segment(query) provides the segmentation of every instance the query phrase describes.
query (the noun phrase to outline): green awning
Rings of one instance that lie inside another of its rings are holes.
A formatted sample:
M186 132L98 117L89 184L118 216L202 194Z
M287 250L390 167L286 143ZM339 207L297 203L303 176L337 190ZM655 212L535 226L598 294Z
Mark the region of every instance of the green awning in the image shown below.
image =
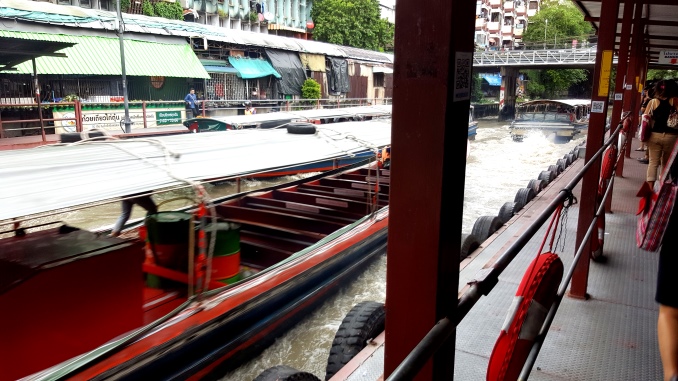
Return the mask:
M120 43L118 38L110 38L94 36L82 36L24 32L0 30L0 36L31 40L64 42L77 44L59 51L66 54L68 58L46 57L36 58L37 74L94 75L121 75ZM187 42L181 43L164 43L125 39L124 44L126 75L131 76L158 76L188 78L210 78ZM32 62L26 62L16 66L17 70L6 73L19 74L32 74Z
M281 76L272 66L268 61L261 59L256 59L232 57L228 57L229 61L233 67L237 69L241 78L248 79L264 77L269 75L273 75L277 78L281 78Z

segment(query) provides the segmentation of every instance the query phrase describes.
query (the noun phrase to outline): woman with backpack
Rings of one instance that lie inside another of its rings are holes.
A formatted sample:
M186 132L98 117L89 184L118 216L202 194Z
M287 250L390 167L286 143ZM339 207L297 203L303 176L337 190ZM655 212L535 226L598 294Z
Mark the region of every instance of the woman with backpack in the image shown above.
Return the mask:
M672 127L668 117L675 111L678 106L678 85L673 81L660 80L655 84L654 91L654 97L648 104L645 110L645 114L650 115L653 121L651 135L647 142L647 146L649 162L647 170L646 180L652 188L658 176L658 168L666 163L678 138L678 125Z

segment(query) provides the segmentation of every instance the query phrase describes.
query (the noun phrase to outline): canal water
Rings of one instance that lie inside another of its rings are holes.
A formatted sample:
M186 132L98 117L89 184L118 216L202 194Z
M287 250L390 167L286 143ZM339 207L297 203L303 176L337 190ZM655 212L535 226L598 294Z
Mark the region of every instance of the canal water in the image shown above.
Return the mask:
M480 120L476 139L470 142L470 152L467 162L464 198L463 232L470 232L478 216L489 215L496 216L504 203L513 201L518 189L527 187L531 179L537 179L540 173L546 170L583 141L583 137L564 144L554 144L552 140L538 132L525 138L523 142L513 142L506 123L488 119ZM367 300L385 302L386 256L382 256L352 283L347 285L315 311L264 351L262 355L223 377L221 381L236 381L251 380L271 366L284 365L312 373L324 381L326 363L333 338L344 317L355 304Z
M504 203L513 201L518 189L527 187L528 183L583 141L584 136L564 144L557 144L539 132L527 136L522 143L511 140L507 124L491 119L480 119L476 139L470 142L470 153L467 160L464 196L463 228L461 233L469 233L478 217L486 215L496 216ZM315 311L264 351L262 355L224 376L221 381L236 381L251 380L268 368L281 364L312 373L324 381L326 363L332 340L343 318L354 305L365 300L385 302L386 255L378 259L351 283L347 285ZM54 217L74 226L90 229L110 227L120 213L119 202L90 209L81 210ZM168 210L190 204L191 189L185 189L166 194L154 196L161 210ZM211 198L233 193L235 189L234 184L230 182L217 185L209 185L205 187ZM241 191L269 186L277 180L250 180L241 182ZM145 210L134 206L132 219L144 217ZM288 176L289 180L305 176Z

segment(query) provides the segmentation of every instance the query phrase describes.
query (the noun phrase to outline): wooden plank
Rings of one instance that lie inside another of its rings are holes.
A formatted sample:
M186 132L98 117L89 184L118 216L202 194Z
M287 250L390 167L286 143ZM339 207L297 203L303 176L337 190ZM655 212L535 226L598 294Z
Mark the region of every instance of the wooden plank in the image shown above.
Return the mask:
M320 220L316 218L305 217L289 214L277 212L251 209L238 206L228 205L217 205L216 210L219 215L226 220L258 225L264 225L271 226L286 230L299 232L302 234L312 233L319 234L329 234L346 225L345 224Z

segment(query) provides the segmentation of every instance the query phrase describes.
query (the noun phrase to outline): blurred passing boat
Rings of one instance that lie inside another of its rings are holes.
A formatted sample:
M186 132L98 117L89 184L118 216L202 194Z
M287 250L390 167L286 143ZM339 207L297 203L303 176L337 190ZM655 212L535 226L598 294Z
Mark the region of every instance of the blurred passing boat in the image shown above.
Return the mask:
M338 108L315 109L279 112L274 112L250 115L238 115L215 117L201 117L188 119L182 123L187 128L193 132L219 131L255 128L273 128L286 127L289 123L304 122L316 124L323 124L350 121L362 121L382 117L391 117L392 105L375 105L373 106L361 106Z
M576 136L586 131L588 127L590 112L590 100L578 99L566 99L562 100L538 100L526 102L516 106L516 116L509 128L511 136L514 141L522 141L526 135L534 131L540 131L547 135L554 135L554 139L556 143L564 143L569 141Z
M468 129L468 140L475 140L477 133L478 122L475 120L474 115L474 107L470 106L469 114Z
M377 256L385 253L388 218L389 172L373 161L333 170L291 183L211 200L201 184L206 179L235 177L369 151L375 153L390 144L390 123L374 121L338 123L326 132L320 126L314 134L294 134L281 129L238 131L170 136L156 139L92 142L15 151L0 152L0 173L8 186L0 190L0 223L7 228L0 237L0 300L4 307L0 319L0 381L26 377L37 380L74 379L198 379L209 373L228 371L262 350ZM110 238L105 231L88 231L58 223L39 223L33 219L71 208L147 191L161 192L188 185L195 191L194 205L180 210L162 211L130 224L120 238ZM260 149L287 152L282 157L262 157Z

